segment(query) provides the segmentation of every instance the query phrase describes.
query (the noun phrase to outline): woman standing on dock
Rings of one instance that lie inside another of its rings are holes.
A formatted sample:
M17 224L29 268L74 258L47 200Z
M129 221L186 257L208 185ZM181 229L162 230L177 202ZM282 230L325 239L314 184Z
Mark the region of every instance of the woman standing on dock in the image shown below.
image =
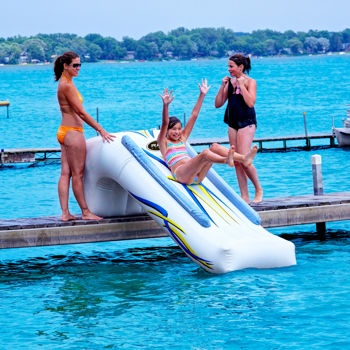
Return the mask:
M86 144L83 132L83 123L85 122L96 130L101 136L103 140L108 142L113 140L114 136L110 134L99 125L84 109L82 105L83 99L73 82L73 77L77 77L81 66L80 59L78 55L74 52L67 52L57 58L54 65L55 80L59 82L57 93L58 100L62 115L62 121L57 133L57 138L61 146L61 174L58 186L59 199L62 211L62 221L74 220L76 217L69 213L68 205L70 178L72 178L72 186L75 197L82 211L82 219L87 220L101 219L101 217L97 216L90 212L85 199L83 187L83 178L85 166L86 150Z
M231 76L224 77L220 88L215 99L215 107L219 108L223 106L228 99L228 102L225 113L224 121L228 126L228 134L230 145L235 146L235 150L242 154L246 154L251 148L257 124L255 111L254 107L256 99L256 92L257 88L256 81L247 75L251 69L250 58L239 54L235 54L229 58L228 65L228 70ZM248 203L250 202L247 177L251 180L255 188L255 197L252 203L258 203L262 201L263 191L260 185L256 169L253 165L246 167L242 163L235 162L236 172L242 198Z

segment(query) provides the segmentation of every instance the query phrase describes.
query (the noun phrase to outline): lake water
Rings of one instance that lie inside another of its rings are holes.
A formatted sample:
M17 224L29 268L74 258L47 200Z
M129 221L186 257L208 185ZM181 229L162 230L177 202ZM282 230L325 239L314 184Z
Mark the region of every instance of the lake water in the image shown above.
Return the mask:
M350 311L349 222L328 223L325 237L317 237L314 224L269 230L295 243L298 265L288 268L261 270L250 269L217 276L206 273L188 259L169 238L136 241L0 250L0 349L162 349L171 347L177 349L337 349L350 347L349 325ZM175 99L170 108L171 115L189 116L198 95L198 83L203 76L212 84L191 138L226 136L227 129L223 121L224 108L214 109L214 98L227 69L227 60L199 60L191 61L84 64L75 82L83 96L85 109L94 117L98 106L100 123L110 132L157 127L160 123L162 103L158 94L167 86L174 89ZM306 112L308 132L331 132L332 116L339 127L350 102L350 55L327 56L253 59L251 76L257 80L258 90L256 107L258 122L257 137L304 134L303 112ZM10 99L10 118L6 119L6 108L0 108L0 148L58 147L55 134L60 122L53 71L50 66L0 67L0 100ZM308 152L259 153L254 161L266 197L286 196L313 193L311 155L321 154L325 192L349 191L349 149L335 148ZM0 168L0 218L33 217L60 214L56 188L61 166L54 164L34 167L18 166ZM215 169L237 191L238 187L234 172L216 165ZM70 205L72 212L80 213L72 195ZM86 127L85 137L96 136L92 128Z

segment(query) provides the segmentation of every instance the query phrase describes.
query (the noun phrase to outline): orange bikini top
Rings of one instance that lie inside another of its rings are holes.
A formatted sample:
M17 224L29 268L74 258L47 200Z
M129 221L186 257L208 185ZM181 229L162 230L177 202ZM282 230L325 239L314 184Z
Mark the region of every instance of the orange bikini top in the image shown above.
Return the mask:
M78 97L81 103L83 103L83 98L82 96L76 87L75 87ZM72 83L71 79L70 81L62 72L62 77L63 77L69 82L67 83Z

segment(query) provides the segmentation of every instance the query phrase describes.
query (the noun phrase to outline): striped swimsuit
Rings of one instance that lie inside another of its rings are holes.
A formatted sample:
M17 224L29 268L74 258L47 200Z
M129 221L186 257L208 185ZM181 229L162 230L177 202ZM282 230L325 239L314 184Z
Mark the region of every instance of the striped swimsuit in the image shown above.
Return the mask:
M173 165L180 161L184 159L189 159L190 157L188 154L185 144L183 142L177 143L176 144L168 142L168 147L165 156L167 165L168 165L170 169Z
M189 159L191 158L188 153L185 144L181 141L180 143L176 143L176 144L168 142L168 147L165 155L165 159L168 166L170 168L175 164L180 161L185 159ZM198 184L199 182L198 178L199 177L195 176L192 184ZM175 180L176 180L176 176L175 171L172 171L173 175Z

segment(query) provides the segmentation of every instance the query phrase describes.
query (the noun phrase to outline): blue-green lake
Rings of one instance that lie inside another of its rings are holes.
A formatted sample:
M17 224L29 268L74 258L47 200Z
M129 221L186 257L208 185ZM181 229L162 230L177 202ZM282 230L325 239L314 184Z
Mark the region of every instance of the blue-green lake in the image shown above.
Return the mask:
M292 241L296 246L297 266L266 270L248 269L217 276L206 273L188 259L169 238L133 241L0 250L0 349L271 349L344 349L350 347L350 258L350 222L327 223L326 236L317 236L315 225L279 228L270 231ZM226 136L227 130L223 121L224 109L214 109L214 98L223 78L227 73L227 60L184 61L84 64L75 83L84 98L84 107L94 118L98 107L100 123L110 132L153 128L160 125L162 103L159 95L164 87L174 88L175 98L169 111L181 119L184 115L189 116L197 98L200 79L207 78L211 86L191 138ZM305 111L308 132L331 132L332 117L339 128L350 104L350 54L302 57L253 58L251 75L258 83L256 109L258 122L257 137L296 135L305 133L303 115ZM6 119L6 108L0 108L0 148L58 147L56 133L60 120L52 65L38 66L0 66L0 100L10 100L10 118ZM313 151L301 151L258 154L254 161L266 197L271 197L311 194L313 190L311 160L313 154L321 154L324 186L325 192L350 191L350 149L333 148ZM57 193L60 164L53 163L37 167L13 166L0 167L0 219L60 215ZM238 192L238 186L234 171L216 165L215 170ZM72 195L70 202L71 212L80 213ZM86 138L96 135L88 126L84 129Z

